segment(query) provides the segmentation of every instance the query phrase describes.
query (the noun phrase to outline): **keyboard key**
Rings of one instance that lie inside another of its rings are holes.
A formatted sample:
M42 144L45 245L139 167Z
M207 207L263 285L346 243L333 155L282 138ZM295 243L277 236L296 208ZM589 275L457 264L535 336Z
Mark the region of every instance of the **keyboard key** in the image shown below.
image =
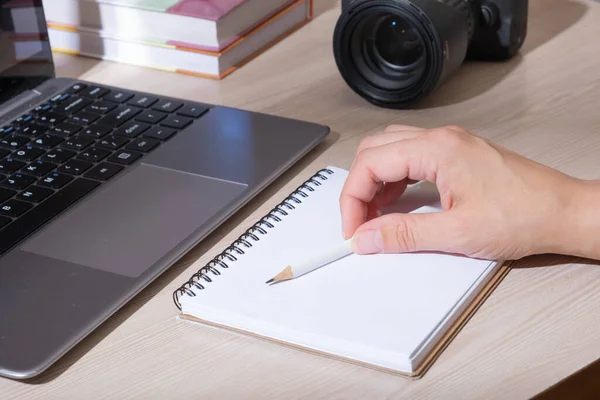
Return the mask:
M100 118L100 116L96 114L89 113L84 111L81 111L77 113L71 116L72 117L68 120L71 122L79 124L88 125L94 122L98 119Z
M30 186L25 190L20 193L16 196L16 199L27 202L38 203L42 201L55 192L48 188L41 187L37 186Z
M100 122L102 124L107 126L116 127L120 126L141 112L142 109L134 106L122 105L124 106L120 106L106 115Z
M119 172L125 168L119 165L108 163L101 163L95 167L85 174L86 177L94 179L103 180L107 180L109 179Z
M1 203L7 200L16 194L16 192L12 190L5 188L0 187L0 203Z
M52 148L56 146L61 143L64 139L60 138L60 137L48 134L44 134L36 139L31 143L37 147L39 147L47 150Z
M77 158L84 161L88 161L94 163L99 162L110 154L110 151L102 149L96 147L92 147L80 153Z
M37 106L34 110L34 114L37 114L41 112L46 111L52 108L52 107L53 106L48 103L44 103L44 104Z
M178 110L177 114L189 117L196 118L200 117L202 115L208 111L208 107L200 106L189 105L185 105L185 106Z
M5 126L0 129L0 136L2 136L2 134L14 133L16 129L15 128L13 125L7 125L9 126Z
M105 96L104 99L110 101L118 103L123 103L130 99L134 96L133 94L125 91L112 91L112 92Z
M95 86L91 86L80 92L82 96L94 98L96 99L101 97L110 92L109 91L108 89Z
M183 105L183 103L174 101L166 100L162 100L155 104L152 108L155 110L166 112L170 113L175 111Z
M15 200L9 200L0 207L0 214L9 217L16 218L22 215L26 212L33 207L31 204Z
M84 136L79 135L65 140L61 145L62 148L70 149L71 150L80 151L84 149L94 142L92 138Z
M149 107L158 101L158 98L144 95L137 95L134 97L128 103L128 104L140 107L144 107L145 108Z
M60 164L65 162L74 156L76 153L72 151L60 148L56 148L48 152L41 157L41 160Z
M12 150L15 150L23 146L29 142L31 138L29 138L15 134L9 134L0 138L0 147L5 148Z
M9 174L17 170L18 170L26 165L26 163L21 161L15 160L11 158L7 158L0 161L0 173L7 174Z
M25 126L20 129L18 133L25 136L32 137L36 137L48 131L47 127L37 124L33 123Z
M18 126L24 125L32 121L33 117L31 114L26 114L24 115L19 117L14 121L13 122L14 125L20 125Z
M66 102L54 109L55 112L62 115L73 114L78 112L92 103L90 99L78 96L74 96L67 102Z
M82 126L80 125L75 124L67 122L62 122L64 123L59 124L53 128L52 133L53 134L58 135L64 137L68 137L76 133L82 129Z
M107 160L108 161L125 165L130 165L142 156L142 154L138 152L126 150L122 150L110 156Z
M168 139L176 133L177 131L171 128L163 127L154 127L148 131L144 133L144 136L147 137L157 139L163 141Z
M50 102L52 103L56 103L61 98L62 94L63 93L61 93L54 95L51 99L50 97Z
M4 253L21 241L52 218L60 213L65 209L82 198L100 185L100 182L84 179L77 179L60 191L59 195L52 196L42 203L38 205L20 219L18 224L10 224L5 228L0 230L0 254Z
M32 184L36 180L33 176L26 175L19 173L17 173L1 181L0 182L0 186L10 189L15 190L21 190Z
M116 130L114 134L116 136L121 136L129 138L134 138L138 136L143 132L147 130L151 126L140 122L130 121Z
M138 121L143 122L151 124L155 124L159 122L165 118L168 114L160 111L150 110L146 110L136 117L137 122Z
M7 217L0 217L0 229L7 225L11 222L11 219Z
M148 152L154 149L160 142L156 140L149 138L139 138L134 141L130 143L125 147L128 149L143 152Z
M1 159L6 156L10 154L10 151L6 149L1 149L0 147L0 159Z
M102 100L95 103L90 104L89 106L84 109L84 111L89 112L100 114L105 114L111 111L116 108L118 104L111 102Z
M180 129L184 128L185 127L190 124L193 120L187 117L179 116L175 115L171 115L168 117L160 123L161 125L173 128Z
M13 153L12 158L27 161L31 161L35 159L44 154L44 150L29 145L20 149Z
M70 174L73 175L79 175L83 173L89 169L94 164L83 161L75 159L72 159L57 169L57 172Z
M66 117L62 115L56 113L56 112L49 111L39 115L38 122L41 124L52 125L56 125L63 121Z
M95 139L98 139L103 137L110 132L111 132L112 128L103 125L93 124L86 128L82 131L81 135L91 137Z
M46 161L38 160L24 167L22 171L27 174L39 177L47 175L50 172L55 169L57 165Z
M37 184L40 186L47 187L54 189L60 189L72 180L74 179L72 176L56 172L54 172L40 180Z
M74 84L71 88L67 90L67 92L72 94L80 92L82 90L88 86L84 84L76 83L78 84Z
M97 142L96 147L113 151L121 147L129 141L125 138L113 136L109 136Z

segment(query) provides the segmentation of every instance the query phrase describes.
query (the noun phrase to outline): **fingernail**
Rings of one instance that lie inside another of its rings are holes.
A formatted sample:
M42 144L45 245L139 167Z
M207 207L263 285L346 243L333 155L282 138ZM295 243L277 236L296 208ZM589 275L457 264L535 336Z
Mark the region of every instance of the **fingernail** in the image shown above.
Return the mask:
M357 233L353 238L352 243L353 251L358 254L366 254L379 253L383 251L383 241L381 233L379 230L365 230Z

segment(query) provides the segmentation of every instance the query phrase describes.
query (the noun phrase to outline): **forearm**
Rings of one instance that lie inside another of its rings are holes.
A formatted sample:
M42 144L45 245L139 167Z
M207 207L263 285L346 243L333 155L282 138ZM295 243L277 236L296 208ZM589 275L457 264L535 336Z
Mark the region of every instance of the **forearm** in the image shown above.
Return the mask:
M573 179L572 186L568 189L568 193L570 200L564 213L560 214L562 221L558 221L561 228L559 236L555 242L557 249L556 253L570 255L592 259L600 260L600 180L592 181L588 181ZM556 218L556 216L548 216L551 218Z

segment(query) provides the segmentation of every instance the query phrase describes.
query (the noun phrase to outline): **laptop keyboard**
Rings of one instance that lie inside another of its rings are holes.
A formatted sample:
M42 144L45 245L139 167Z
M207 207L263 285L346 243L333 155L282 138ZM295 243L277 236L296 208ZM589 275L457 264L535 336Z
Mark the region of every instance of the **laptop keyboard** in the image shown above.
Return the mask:
M110 90L101 86L77 83L64 93L57 94L48 102L39 106L0 129L0 255L6 252L50 220L154 150L206 113L208 108L200 105L152 97L132 92Z

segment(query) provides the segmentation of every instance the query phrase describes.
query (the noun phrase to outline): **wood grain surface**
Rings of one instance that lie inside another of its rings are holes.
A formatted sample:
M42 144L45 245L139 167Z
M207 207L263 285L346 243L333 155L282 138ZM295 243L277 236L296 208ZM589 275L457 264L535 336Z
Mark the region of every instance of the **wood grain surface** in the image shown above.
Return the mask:
M506 63L466 63L441 89L413 110L397 111L375 108L353 94L341 79L333 61L331 37L339 11L338 1L316 0L316 19L221 82L72 56L56 55L58 74L123 87L308 120L329 125L333 131L328 140L273 184L40 377L26 382L0 379L1 399L232 399L512 399L531 398L600 358L600 267L594 262L549 255L521 260L421 380L412 381L232 333L180 321L170 295L183 282L316 170L330 164L349 169L361 137L376 133L393 123L432 127L449 124L460 125L542 163L583 178L600 178L600 28L600 4L592 1L558 0L530 0L529 32L521 55Z

